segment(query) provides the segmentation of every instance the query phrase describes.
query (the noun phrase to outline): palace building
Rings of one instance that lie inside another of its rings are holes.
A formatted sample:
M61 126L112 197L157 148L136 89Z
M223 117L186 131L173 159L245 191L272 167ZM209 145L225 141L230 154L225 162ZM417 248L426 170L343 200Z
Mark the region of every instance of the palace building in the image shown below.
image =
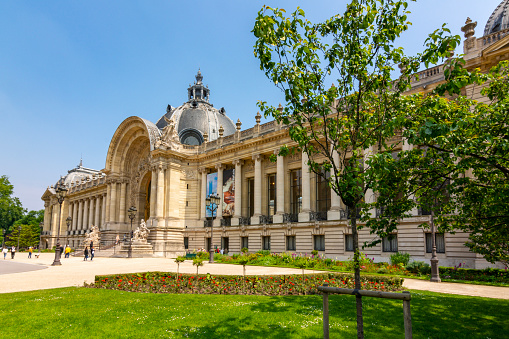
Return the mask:
M133 222L135 229L144 219L150 231L148 242L153 256L174 256L188 250L204 248L226 248L231 253L239 253L245 246L251 253L262 249L277 252L310 253L313 249L330 258L346 259L353 256L353 241L345 207L339 197L325 182L308 170L306 153L277 158L277 162L269 162L269 156L277 152L282 144L292 145L287 128L273 121L261 124L261 114L256 114L254 127L242 130L240 121L235 122L225 114L225 108L217 109L212 105L210 90L203 82L203 75L198 71L195 82L187 90L187 102L178 107L167 106L166 113L155 123L134 115L124 120L113 134L108 150L104 170L85 169L81 163L44 192L45 213L42 237L43 247L55 246L59 223L61 227L61 238L67 238L71 247L79 247L92 224L99 227L101 242L111 242L129 235L132 225L127 211L132 205L138 210ZM495 10L487 23L482 37L475 38L476 23L468 19L463 27L466 68L487 70L501 60L509 60L509 0L504 0ZM415 209L412 217L402 220L393 240L384 239L381 244L363 251L377 261L388 261L391 254L398 251L410 253L413 259L427 261L431 258L431 233L417 225L430 220L427 212ZM481 268L490 265L480 256L472 252L464 245L469 235L459 232L455 234L436 234L437 250L441 265L456 265L460 263L473 268ZM429 92L445 78L441 65L421 71L410 92ZM213 193L219 193L220 202L216 218L206 207L206 198ZM60 214L55 188L63 184L68 188ZM374 239L367 230L360 230L359 243ZM478 89L466 87L464 92L483 101ZM65 220L72 217L68 228ZM366 199L374 199L372 192Z

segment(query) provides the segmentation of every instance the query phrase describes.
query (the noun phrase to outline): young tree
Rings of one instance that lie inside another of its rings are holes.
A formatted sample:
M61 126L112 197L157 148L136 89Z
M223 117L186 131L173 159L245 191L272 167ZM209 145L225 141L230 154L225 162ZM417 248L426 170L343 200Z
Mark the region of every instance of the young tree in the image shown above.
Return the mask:
M26 248L31 246L34 247L38 245L39 241L39 233L33 230L33 227L30 225L18 225L11 228L12 232L6 237L6 246L13 246L17 247L18 243L18 234L19 236L19 248ZM21 230L17 229L21 227Z
M407 15L407 1L385 0L354 0L348 5L344 15L337 15L322 23L314 24L305 19L303 10L299 8L287 18L283 9L264 7L258 14L253 31L257 39L254 49L255 56L260 60L260 67L274 84L285 93L286 106L281 110L260 101L259 106L266 116L271 116L278 122L288 126L291 139L296 143L296 149L305 153L309 157L308 165L312 171L326 180L348 208L354 241L355 287L360 290L360 264L358 240L358 214L363 222L369 221L370 230L382 237L397 227L397 219L405 215L406 207L393 208L379 220L371 220L372 187L383 188L386 168L370 165L379 157L388 157L395 145L389 141L402 127L407 114L401 108L401 95L409 86L411 74L416 72L421 63L435 62L456 46L458 39L445 35L447 30L434 32L439 39L436 44L428 44L426 52L414 58L405 57L402 49L395 46L395 40L408 28ZM363 338L362 299L356 295L358 337ZM402 76L396 81L392 81L391 74L402 63ZM280 155L285 155L293 150L286 146L281 148ZM408 205L406 200L399 204Z

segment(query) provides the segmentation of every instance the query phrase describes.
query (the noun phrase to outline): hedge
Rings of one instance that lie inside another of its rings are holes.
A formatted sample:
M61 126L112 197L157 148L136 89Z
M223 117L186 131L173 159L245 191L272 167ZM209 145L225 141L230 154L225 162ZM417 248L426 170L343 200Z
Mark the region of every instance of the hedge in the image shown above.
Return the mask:
M450 279L472 281L486 282L490 282L509 283L509 270L505 269L488 268L480 270L481 269L474 269L451 267L439 267L440 276L444 279Z

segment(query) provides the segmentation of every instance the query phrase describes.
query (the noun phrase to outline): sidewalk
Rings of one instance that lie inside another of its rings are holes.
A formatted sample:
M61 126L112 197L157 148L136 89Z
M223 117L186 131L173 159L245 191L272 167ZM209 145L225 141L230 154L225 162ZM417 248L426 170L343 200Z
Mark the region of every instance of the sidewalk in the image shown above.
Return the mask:
M177 265L172 258L113 258L97 257L92 261L83 261L82 257L61 258L62 266L51 266L54 258L54 253L41 253L40 258L28 259L25 253L16 253L16 259L0 260L0 293L5 293L75 286L83 286L83 282L92 283L97 275L118 274L157 271L166 271L177 272ZM509 287L500 287L452 283L433 283L424 280L410 279L405 279L403 286L409 289L430 291L443 293L485 297L492 298L509 299ZM231 275L242 275L242 266L216 263L210 264L204 261L204 266L199 269L199 273L205 273ZM302 270L298 269L254 266L246 266L246 275L301 274ZM179 272L193 274L197 272L191 261L187 261L180 265ZM314 272L306 269L306 273Z

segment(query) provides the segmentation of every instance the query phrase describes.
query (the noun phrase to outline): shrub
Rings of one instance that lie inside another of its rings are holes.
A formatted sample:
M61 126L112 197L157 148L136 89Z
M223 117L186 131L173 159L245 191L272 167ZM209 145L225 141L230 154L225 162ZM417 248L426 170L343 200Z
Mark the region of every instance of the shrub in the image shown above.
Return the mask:
M197 257L203 259L205 259L209 258L209 253L207 252L201 251L197 253Z
M509 270L498 269L494 268L478 269L471 269L452 267L439 267L440 276L444 279L453 279L471 281L487 282L504 283L509 283Z
M248 253L248 248L247 247L243 247L241 250L242 253Z
M421 274L426 275L424 274L429 274L431 270L430 265L422 261L414 261L406 265L406 270L407 270L412 273L417 274Z
M390 256L391 263L394 265L398 265L401 264L404 266L408 265L410 258L410 254L408 253L401 253L397 252L399 253L395 253Z
M270 250L260 250L255 253L260 254L266 256L270 255Z
M241 256L238 254L234 254L230 257L232 257L232 259L236 260Z
M310 253L314 256L317 256L318 255L318 251L316 250L314 250Z

